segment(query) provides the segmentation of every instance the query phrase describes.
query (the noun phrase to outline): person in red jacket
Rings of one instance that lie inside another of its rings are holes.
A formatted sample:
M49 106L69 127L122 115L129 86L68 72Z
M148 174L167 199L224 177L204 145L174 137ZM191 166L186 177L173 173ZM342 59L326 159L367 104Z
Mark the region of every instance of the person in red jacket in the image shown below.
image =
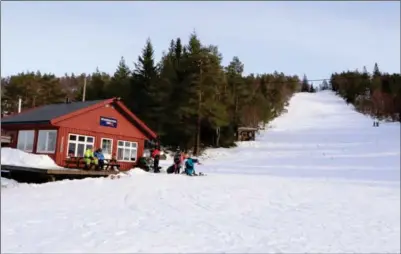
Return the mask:
M154 161L154 173L159 173L160 171L159 167L160 153L160 148L158 145L153 151L151 157L152 155L152 157Z

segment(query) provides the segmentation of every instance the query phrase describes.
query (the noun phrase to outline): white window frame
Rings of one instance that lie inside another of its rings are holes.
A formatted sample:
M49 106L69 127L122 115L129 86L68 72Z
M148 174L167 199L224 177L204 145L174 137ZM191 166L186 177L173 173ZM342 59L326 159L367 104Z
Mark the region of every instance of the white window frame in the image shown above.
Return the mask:
M67 148L66 155L68 158L69 154L69 145L70 143L74 143L76 144L76 148L74 154L75 157L77 157L78 145L79 144L84 144L84 152L86 151L87 147L87 145L92 145L93 149L95 146L95 137L93 136L78 134L73 133L69 133L68 135ZM93 138L93 142L89 143L86 140L87 137L89 137ZM70 140L70 136L76 136L77 138L77 140ZM79 137L85 137L85 141L78 141L79 139Z
M111 151L109 155L110 155L110 158L106 158L108 154L105 154L103 150L103 153L105 155L105 159L111 159L113 154L113 139L111 138L101 138L100 148L101 147L103 149L103 140L110 140L111 142Z
M57 146L57 130L39 130L38 132L36 148L36 152L39 153L54 154L56 150ZM49 133L56 133L56 143L53 150L49 150L48 147L48 143ZM46 133L45 140L45 150L40 150L39 141L39 136L41 132L45 132Z
M27 152L28 152L32 153L34 148L35 136L35 130L19 130L18 133L17 145L17 149ZM28 141L27 143L27 137L28 136L24 135L24 144L23 149L18 148L18 145L22 136L21 133L22 132L33 132L32 148L33 149L29 150L26 149Z
M121 140L117 140L117 148L116 157L117 161L126 162L130 162L135 163L137 161L138 157L138 142L133 141ZM130 151L134 150L136 151L136 155L135 160L127 160L121 159L121 161L118 157L118 150L119 148L128 149L130 149ZM127 147L125 146L125 142L129 142L131 146L129 147ZM135 143L136 145L136 147L134 148L132 147L132 143ZM123 142L124 145L122 146L119 145L119 142Z

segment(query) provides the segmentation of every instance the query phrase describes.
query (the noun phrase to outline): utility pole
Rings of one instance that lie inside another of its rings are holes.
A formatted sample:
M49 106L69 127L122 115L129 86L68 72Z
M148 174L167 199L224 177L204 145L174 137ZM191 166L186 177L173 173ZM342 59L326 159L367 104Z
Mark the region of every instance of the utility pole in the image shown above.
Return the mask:
M82 101L84 102L85 101L86 93L86 85L87 79L85 74L84 81L83 90Z

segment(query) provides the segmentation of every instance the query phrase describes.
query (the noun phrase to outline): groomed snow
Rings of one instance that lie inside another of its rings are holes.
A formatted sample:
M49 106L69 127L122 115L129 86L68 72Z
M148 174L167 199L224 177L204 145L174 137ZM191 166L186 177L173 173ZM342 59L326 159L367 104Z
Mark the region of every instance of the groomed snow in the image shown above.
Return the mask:
M59 253L135 253L139 252L178 253L186 252L199 253L258 253L311 253L400 253L400 124L383 124L378 128L372 127L372 120L355 112L339 98L328 92L313 94L297 94L291 99L288 113L272 122L273 128L262 133L255 142L240 144L238 148L209 150L203 161L204 165L196 167L199 171L208 172L208 176L191 178L183 175L151 174L135 169L119 180L101 179L90 179L56 182L40 185L20 185L16 188L4 188L1 193L1 240L2 252ZM214 151L219 153L221 157L213 156Z
M27 167L31 167L47 169L64 169L56 164L53 159L52 159L47 155L41 155L29 153L17 149L11 148L1 148L1 165L7 165Z

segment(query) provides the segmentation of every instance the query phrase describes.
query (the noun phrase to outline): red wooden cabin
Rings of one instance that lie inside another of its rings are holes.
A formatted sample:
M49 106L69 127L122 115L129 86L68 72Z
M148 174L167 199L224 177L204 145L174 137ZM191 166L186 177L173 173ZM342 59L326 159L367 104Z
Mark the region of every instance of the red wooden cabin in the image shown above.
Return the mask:
M11 136L11 147L35 154L48 154L59 166L65 166L65 160L70 154L77 157L82 156L88 147L97 148L102 148L106 159L110 159L112 155L116 156L118 162L123 170L131 169L143 154L145 141L154 139L158 136L139 119L117 98L112 99L80 102L69 102L42 106L14 115L2 118L1 126L6 135Z

